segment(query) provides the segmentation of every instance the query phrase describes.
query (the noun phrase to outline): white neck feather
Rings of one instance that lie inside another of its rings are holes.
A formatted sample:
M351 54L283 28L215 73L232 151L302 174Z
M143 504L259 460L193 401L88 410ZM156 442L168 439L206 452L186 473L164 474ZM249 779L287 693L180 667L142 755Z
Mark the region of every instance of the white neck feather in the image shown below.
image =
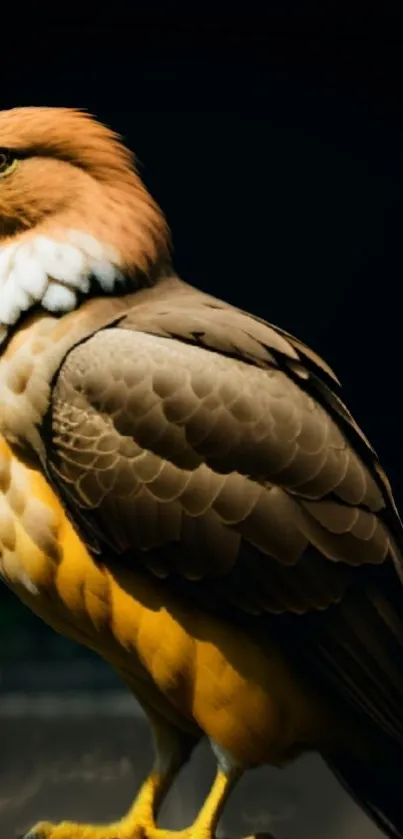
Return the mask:
M0 248L0 344L5 340L11 327L15 325L23 314L38 303L50 312L63 314L73 310L77 306L79 294L87 294L90 289L91 278L99 284L101 290L108 293L113 292L116 286L124 283L124 277L119 266L121 262L119 253L111 246L101 243L91 236L78 230L63 230L60 240L42 235L32 236L28 239L23 238Z

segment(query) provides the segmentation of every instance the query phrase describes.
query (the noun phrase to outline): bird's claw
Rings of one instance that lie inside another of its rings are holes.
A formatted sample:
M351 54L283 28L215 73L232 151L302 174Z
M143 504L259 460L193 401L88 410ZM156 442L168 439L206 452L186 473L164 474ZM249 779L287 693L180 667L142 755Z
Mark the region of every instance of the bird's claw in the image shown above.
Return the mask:
M200 826L196 827L194 825L181 830L164 830L153 825L139 824L128 826L121 823L107 826L95 826L87 824L79 824L64 821L57 824L49 822L39 822L24 835L16 839L214 839L214 834L208 830L200 830ZM247 839L275 839L272 833L258 833L253 836L248 836Z
M106 838L104 831L88 825L80 825L68 822L63 822L56 824L49 822L39 822L24 835L18 839L94 839L118 839L118 837L109 833Z
M34 830L29 830L28 833L23 834L19 834L16 838L17 839L45 839L44 834L39 833L36 829L32 829Z
M17 839L146 839L150 839L149 832L142 824L129 826L120 824L97 826L89 824L83 824L66 821L55 823L45 821L38 823L25 834Z
M15 839L50 839L49 834L40 827L35 827L31 829L25 834L19 834Z
M39 833L34 829L35 830L31 830L27 833L23 834L19 834L16 838L17 839L45 839L44 834Z

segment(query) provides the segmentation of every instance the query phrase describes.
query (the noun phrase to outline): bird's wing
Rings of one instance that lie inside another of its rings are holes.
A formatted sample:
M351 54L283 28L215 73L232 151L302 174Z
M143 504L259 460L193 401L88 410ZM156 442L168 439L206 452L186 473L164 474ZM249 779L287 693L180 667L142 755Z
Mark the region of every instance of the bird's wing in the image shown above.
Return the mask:
M81 526L90 545L112 561L136 562L174 587L184 585L189 598L193 592L212 607L228 608L235 621L246 615L261 623L262 616L274 616L272 625L294 650L298 645L315 673L321 673L337 692L403 743L403 637L401 577L403 530L376 455L336 394L335 374L304 345L266 323L179 284L167 295L145 297L110 328L103 329L70 351L54 381L50 410L43 427L50 475L77 525Z

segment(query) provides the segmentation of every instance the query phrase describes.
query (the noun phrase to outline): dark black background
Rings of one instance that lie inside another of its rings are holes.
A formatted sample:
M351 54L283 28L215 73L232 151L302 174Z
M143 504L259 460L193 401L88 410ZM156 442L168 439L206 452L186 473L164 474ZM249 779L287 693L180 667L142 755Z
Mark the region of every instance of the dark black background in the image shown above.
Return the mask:
M121 132L137 154L141 175L167 215L173 233L175 266L185 280L258 314L299 336L328 360L342 380L347 403L373 443L390 475L398 503L403 504L401 376L402 224L402 31L398 3L337 4L265 3L267 20L252 7L230 12L221 7L192 19L189 4L185 15L175 3L167 8L119 3L97 8L73 2L65 7L51 6L39 24L39 14L30 21L18 6L8 6L0 54L0 108L18 105L72 105L86 108Z

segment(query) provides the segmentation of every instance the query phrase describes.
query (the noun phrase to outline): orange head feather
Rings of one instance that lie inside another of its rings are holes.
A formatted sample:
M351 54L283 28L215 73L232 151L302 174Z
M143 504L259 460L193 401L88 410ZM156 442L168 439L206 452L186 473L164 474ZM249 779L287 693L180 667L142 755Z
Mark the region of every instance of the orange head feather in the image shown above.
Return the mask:
M80 230L116 248L121 256L121 268L129 272L140 271L147 275L157 261L169 259L169 236L164 217L142 183L136 171L133 156L123 145L118 135L81 110L49 107L23 107L0 112L0 162L2 149L7 151L9 160L17 159L18 164L7 173L0 172L0 246L13 240L16 234L43 233L47 235L60 234L65 228Z

